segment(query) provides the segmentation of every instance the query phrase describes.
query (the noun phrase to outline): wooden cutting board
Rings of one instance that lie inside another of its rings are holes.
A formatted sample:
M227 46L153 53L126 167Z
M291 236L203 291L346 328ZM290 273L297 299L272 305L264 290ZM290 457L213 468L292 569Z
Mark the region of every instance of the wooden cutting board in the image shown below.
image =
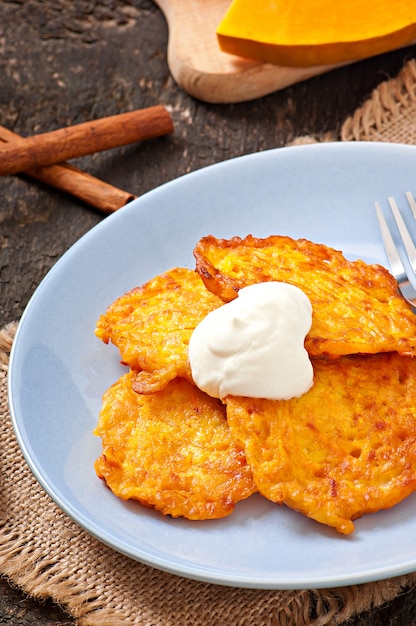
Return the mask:
M219 48L216 37L216 29L230 4L230 0L154 0L165 15L169 29L168 52L168 64L173 77L183 90L198 99L212 103L233 103L251 100L268 94L311 77L328 71L336 66L324 66L304 68L283 67L245 59L222 52Z

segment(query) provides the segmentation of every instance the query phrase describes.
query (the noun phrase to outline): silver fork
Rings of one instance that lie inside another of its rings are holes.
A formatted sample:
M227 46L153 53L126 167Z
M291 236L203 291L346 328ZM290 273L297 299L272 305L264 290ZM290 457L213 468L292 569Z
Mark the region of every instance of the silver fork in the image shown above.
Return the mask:
M416 290L410 282L396 246L378 202L375 205L381 233L387 257L389 261L391 272L397 281L398 287L403 296L413 308L416 308ZM396 202L393 197L389 197L388 201L400 235L409 262L416 276L416 249ZM406 192L406 197L416 221L416 202L411 192Z

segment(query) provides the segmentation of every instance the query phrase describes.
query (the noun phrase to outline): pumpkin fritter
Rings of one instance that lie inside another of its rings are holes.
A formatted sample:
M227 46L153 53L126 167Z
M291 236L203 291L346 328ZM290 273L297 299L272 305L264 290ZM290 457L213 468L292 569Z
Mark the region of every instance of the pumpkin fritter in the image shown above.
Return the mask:
M236 237L226 240L208 236L201 239L195 247L196 268L208 289L226 302L235 298L239 289L255 283L273 280L290 283L302 289L310 299L313 309L313 320L311 329L305 341L305 346L311 357L335 357L351 354L395 351L408 355L416 355L416 317L407 303L398 292L396 280L384 267L376 264L367 264L361 260L348 261L340 251L302 239L295 240L285 236L271 236L261 240L250 235L243 239Z
M237 502L250 496L255 490L251 471L240 446L235 443L227 424L224 407L219 401L209 397L189 382L178 378L170 382L164 389L153 394L141 395L133 391L132 380L134 373L130 371L122 377L105 392L101 411L95 433L102 438L103 453L95 462L96 474L103 479L115 495L123 499L135 499L143 504L175 517L181 516L194 520L201 520L225 517L232 512Z
M119 349L122 361L136 371L134 387L138 393L152 393L162 388L171 380L178 376L193 381L188 360L188 345L191 334L198 323L212 310L224 304L219 298L208 291L198 274L192 270L184 268L175 268L152 279L142 286L133 289L116 300L98 320L95 332L98 337L107 344L110 340Z
M375 355L343 357L336 360L318 360L314 362L315 376L313 388L301 397L283 401L265 400L230 396L226 399L228 423L233 434L243 447L259 492L274 502L283 503L317 521L337 529L340 533L349 534L354 530L353 521L365 514L392 507L416 490L416 359L391 352Z

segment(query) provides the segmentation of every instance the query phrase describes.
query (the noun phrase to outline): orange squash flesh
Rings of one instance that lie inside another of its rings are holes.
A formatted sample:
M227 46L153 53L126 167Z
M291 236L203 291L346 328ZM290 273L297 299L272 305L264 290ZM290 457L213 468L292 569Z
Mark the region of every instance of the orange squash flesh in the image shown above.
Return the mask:
M416 38L416 0L402 0L396 4L388 0L339 0L335 2L328 0L234 0L217 29L217 40L222 51L243 57L284 66L306 67L318 65L331 65L354 61L386 52L412 43Z

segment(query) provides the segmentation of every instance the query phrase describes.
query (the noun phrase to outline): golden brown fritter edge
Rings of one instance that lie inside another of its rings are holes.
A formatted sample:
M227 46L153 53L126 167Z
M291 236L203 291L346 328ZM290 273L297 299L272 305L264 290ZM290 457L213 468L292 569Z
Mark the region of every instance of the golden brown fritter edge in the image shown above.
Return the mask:
M152 393L163 387L177 376L192 382L192 376L188 359L188 345L191 334L198 323L212 310L224 304L219 298L208 291L198 274L193 270L182 268L174 268L164 273L156 276L142 286L133 289L115 300L98 319L95 332L97 337L106 343L111 342L119 349L122 361L136 372L134 387L138 393Z

